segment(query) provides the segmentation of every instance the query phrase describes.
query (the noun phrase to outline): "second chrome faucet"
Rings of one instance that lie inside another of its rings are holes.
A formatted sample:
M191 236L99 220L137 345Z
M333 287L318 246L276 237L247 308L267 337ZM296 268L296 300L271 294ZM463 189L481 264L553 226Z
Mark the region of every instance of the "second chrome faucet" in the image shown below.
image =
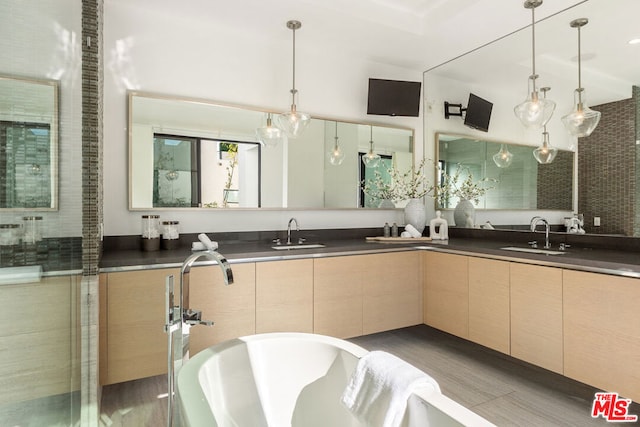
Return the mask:
M548 222L545 218L538 216L534 216L531 221L530 224L530 228L532 232L535 232L536 228L539 223L543 223L545 226L545 242L544 249L550 249L549 234L550 230L550 226Z

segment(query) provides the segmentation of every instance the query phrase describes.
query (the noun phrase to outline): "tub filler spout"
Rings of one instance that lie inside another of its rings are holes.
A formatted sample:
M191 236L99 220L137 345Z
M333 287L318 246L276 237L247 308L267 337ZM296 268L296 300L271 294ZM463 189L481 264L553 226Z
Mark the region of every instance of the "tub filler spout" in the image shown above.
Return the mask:
M197 236L207 249L203 251L195 252L185 259L180 270L180 289L179 304L174 306L174 278L172 274L166 278L166 316L165 331L168 335L168 427L176 426L178 415L174 404L175 394L175 386L178 373L181 368L189 359L189 343L190 327L198 325L213 326L214 322L202 319L202 311L192 308L190 304L190 272L192 267L197 260L204 258L209 261L213 261L221 268L225 285L229 285L234 282L233 273L230 265L226 258L217 251L217 243L211 241L204 233Z

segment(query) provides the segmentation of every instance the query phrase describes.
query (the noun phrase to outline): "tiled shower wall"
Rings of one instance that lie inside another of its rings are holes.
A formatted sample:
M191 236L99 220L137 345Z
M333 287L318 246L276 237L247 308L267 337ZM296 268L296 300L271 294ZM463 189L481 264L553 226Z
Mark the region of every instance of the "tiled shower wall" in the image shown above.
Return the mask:
M636 203L638 199L637 191L638 187L636 145L637 137L636 124L638 112L638 88L634 86L632 98L591 107L602 113L599 125L589 137L580 138L578 142L578 212L584 214L586 232L600 234L619 234L639 236ZM601 217L601 226L597 227L593 226L595 216Z
M98 267L101 248L101 229L103 221L102 184L102 152L103 128L102 124L103 110L103 54L102 38L103 34L103 0L82 0L82 171L82 202L83 270L82 290L87 299L87 304L82 304L82 369L81 376L82 410L81 414L83 426L98 426L99 409L98 356L99 328L98 322L99 292Z

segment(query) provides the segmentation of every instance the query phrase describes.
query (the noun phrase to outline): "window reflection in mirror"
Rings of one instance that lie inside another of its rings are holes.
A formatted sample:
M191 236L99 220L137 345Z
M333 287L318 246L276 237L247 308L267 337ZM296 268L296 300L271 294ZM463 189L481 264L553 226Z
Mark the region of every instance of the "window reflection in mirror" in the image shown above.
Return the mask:
M497 153L503 143L478 139L473 137L447 134L437 134L437 150L440 170L450 175L454 174L458 167L461 166L460 180L465 180L470 171L474 182L486 178L497 181L489 184L492 188L480 199L476 207L480 209L514 209L571 210L573 203L573 180L574 152L559 150L552 164L540 165L533 156L533 147L514 144L505 144L513 155L511 166L504 168L498 167L493 160L493 155ZM453 197L446 201L443 206L437 206L438 209L454 208L460 199Z
M52 210L57 208L57 150L58 132L57 81L43 81L0 76L0 209L41 210Z
M259 171L254 166L259 163L260 153L260 144L237 141L214 140L174 135L154 134L153 149L154 162L152 179L153 183L153 207L205 207L214 208L219 207L260 206L259 191L249 191L250 188L260 188ZM245 184L240 192L241 181Z
M245 107L218 104L212 101L129 92L129 209L143 209L187 207L216 208L274 208L331 209L358 208L362 205L359 153L368 151L372 124L328 120L314 117L303 135L294 140L278 143L275 147L261 146L256 139L256 129L266 125L267 112ZM413 130L401 127L373 125L376 153L393 157L395 165L405 171L413 164ZM331 163L328 154L336 146L336 138L345 155L339 166ZM224 148L227 142L237 151L234 163L230 161L229 151ZM154 152L154 137L163 137L167 140L156 147Z

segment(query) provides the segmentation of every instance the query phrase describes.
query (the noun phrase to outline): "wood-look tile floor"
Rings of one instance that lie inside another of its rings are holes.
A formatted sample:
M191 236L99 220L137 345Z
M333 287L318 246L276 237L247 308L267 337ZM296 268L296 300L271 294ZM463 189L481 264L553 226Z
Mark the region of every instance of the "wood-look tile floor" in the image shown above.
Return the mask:
M369 350L383 350L394 354L433 376L439 382L443 393L499 426L570 426L581 427L611 425L601 418L593 419L590 415L595 389L591 387L464 340L457 338L424 325L353 338L349 340ZM113 427L158 427L166 425L166 375L107 386L103 389L101 425ZM640 405L633 403L629 412L640 416Z

